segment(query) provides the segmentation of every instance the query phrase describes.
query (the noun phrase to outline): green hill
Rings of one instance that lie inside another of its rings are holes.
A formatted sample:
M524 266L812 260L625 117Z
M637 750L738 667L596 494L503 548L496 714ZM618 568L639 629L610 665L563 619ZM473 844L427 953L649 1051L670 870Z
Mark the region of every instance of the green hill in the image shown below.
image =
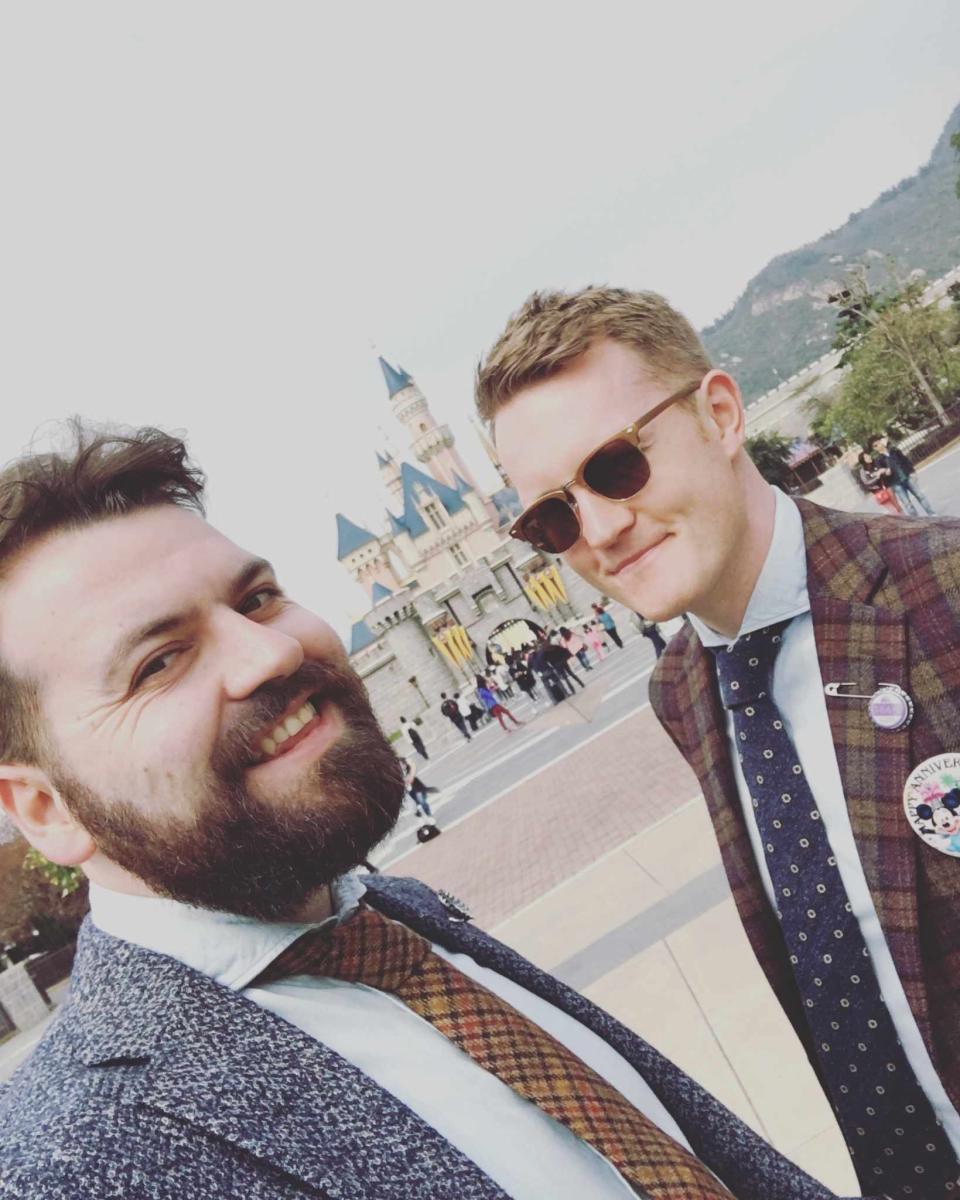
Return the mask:
M904 274L920 269L932 280L960 263L960 206L955 187L960 168L949 138L960 129L960 105L952 112L927 164L916 173L880 195L868 208L851 215L843 226L798 249L776 257L752 279L731 309L701 333L716 364L732 366L747 398L755 398L818 357L831 346L836 314L826 298L843 280L846 267L863 263L879 287L889 282L885 261L891 255Z

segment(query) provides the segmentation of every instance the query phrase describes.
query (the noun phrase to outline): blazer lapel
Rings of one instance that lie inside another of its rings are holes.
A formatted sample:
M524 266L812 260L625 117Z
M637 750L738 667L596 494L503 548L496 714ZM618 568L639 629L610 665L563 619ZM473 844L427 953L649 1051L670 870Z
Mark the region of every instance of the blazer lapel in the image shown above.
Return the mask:
M911 1007L927 1044L931 1035L918 932L917 883L917 840L903 815L902 790L911 769L911 728L883 732L870 721L866 699L827 698L826 703L834 746L852 828L865 875L879 919ZM876 603L887 568L868 536L868 521L801 504L807 543L808 581L815 638L823 683L850 683L850 691L869 696L883 683L893 683L909 691L909 659L906 620L902 612Z
M104 935L87 922L74 971L74 1012L81 1057L89 1067L144 1064L128 1085L138 1104L201 1129L319 1191L348 1200L407 1200L415 1193L451 1199L505 1200L505 1193L477 1166L392 1095L343 1058L296 1027L180 963Z

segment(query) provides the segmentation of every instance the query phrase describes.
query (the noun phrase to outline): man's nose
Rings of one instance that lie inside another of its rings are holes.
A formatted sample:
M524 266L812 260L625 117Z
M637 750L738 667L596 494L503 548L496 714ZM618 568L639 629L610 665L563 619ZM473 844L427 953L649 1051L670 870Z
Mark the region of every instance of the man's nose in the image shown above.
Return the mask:
M224 688L230 700L244 700L266 682L287 678L300 668L304 660L303 646L298 639L269 624L256 622L232 610L226 610L218 620L218 639L224 659L223 674Z
M584 488L580 488L575 492L579 514L583 540L594 549L615 543L618 539L634 522L635 516L627 502L614 501L598 495Z

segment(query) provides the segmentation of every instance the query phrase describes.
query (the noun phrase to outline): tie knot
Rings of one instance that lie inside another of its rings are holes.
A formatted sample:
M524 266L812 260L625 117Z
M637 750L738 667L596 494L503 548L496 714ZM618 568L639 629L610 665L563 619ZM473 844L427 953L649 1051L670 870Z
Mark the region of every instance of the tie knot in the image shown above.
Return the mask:
M364 984L385 991L394 992L421 965L430 950L430 944L414 931L365 906L331 930L319 929L306 933L284 951L257 977L256 984L261 985L298 974L312 974Z
M755 701L769 692L773 668L782 643L782 635L790 621L781 621L739 638L731 647L711 647L715 657L722 704L727 708L733 708Z

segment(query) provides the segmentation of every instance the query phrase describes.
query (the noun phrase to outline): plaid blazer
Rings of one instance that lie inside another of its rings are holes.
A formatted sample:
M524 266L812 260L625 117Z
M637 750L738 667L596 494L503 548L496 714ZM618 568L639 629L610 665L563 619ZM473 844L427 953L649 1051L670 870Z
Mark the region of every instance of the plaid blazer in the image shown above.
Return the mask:
M67 1002L32 1056L0 1093L0 1197L11 1200L352 1200L509 1200L504 1191L460 1150L362 1071L292 1024L180 962L107 935L87 921L82 929ZM697 1154L726 1183L737 1200L835 1200L834 1194L794 1166L649 1044L585 998L456 915L456 910L416 880L375 876L365 880L372 905L449 950L463 952L550 1002L605 1040L641 1074L683 1130Z
M902 809L903 786L913 766L933 755L960 749L960 521L947 518L918 520L842 513L798 500L805 533L811 613L823 681L854 681L858 692L871 694L881 682L897 683L913 698L916 711L911 725L898 732L883 732L873 726L864 701L828 700L829 719L852 828L875 907L917 1024L953 1103L960 1108L960 861L924 844L907 823ZM651 702L659 719L696 774L702 786L736 904L752 946L778 998L810 1052L807 1027L777 919L767 899L755 861L733 773L712 655L687 624L660 659L651 681Z

